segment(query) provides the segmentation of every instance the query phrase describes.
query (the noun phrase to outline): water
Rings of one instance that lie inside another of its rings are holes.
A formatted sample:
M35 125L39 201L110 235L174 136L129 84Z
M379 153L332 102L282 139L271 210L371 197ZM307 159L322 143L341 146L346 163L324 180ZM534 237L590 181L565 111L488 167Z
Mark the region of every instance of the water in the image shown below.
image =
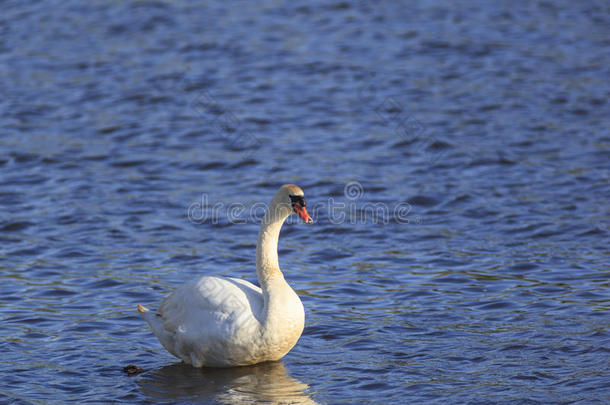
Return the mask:
M108 402L273 403L610 403L609 184L610 11L606 2L475 2L347 3L201 5L185 1L78 1L6 2L2 6L0 34L0 316L1 322L0 403L104 403ZM176 285L201 274L229 275L254 281L254 253L261 203L267 203L279 185L290 182L303 186L316 224L286 223L280 242L280 262L289 281L302 298L306 311L306 328L297 346L280 362L239 369L201 370L182 365L162 348L135 310L137 303L153 307ZM148 371L129 377L121 369L131 363Z

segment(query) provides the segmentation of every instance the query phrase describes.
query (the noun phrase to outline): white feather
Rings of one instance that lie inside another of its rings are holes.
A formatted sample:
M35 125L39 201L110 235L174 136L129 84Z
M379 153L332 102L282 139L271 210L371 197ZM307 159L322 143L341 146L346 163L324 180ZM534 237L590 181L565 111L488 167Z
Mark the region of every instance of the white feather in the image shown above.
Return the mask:
M262 288L241 279L210 276L204 276L180 286L162 302L156 314L140 306L139 310L163 346L171 353L182 360L195 366L214 366L219 367L245 365L280 359L295 345L304 328L304 311L301 301L285 280L277 264L277 243L281 227L287 216L292 213L289 195L303 192L295 185L285 185L277 192L263 220L257 246L257 274Z

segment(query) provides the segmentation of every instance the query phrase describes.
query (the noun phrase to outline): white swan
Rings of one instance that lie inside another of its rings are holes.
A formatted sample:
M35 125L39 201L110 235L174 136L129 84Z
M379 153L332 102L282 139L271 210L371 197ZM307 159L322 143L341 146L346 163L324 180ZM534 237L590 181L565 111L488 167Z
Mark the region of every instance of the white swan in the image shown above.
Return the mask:
M278 360L288 353L298 340L304 328L304 310L300 299L284 279L278 263L277 246L281 227L288 216L295 212L306 223L314 222L306 211L303 190L295 185L288 184L281 187L275 195L266 211L258 236L256 255L257 274L260 287L241 279L212 276L204 276L181 286L162 302L156 314L139 304L138 310L149 325L163 346L173 355L195 366L223 367L249 365L267 361Z

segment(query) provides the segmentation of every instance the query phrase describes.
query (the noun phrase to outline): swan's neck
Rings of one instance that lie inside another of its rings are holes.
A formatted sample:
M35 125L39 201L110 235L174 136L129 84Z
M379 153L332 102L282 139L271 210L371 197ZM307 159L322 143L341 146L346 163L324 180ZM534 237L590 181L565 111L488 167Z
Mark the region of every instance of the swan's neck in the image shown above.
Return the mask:
M302 332L304 323L304 313L302 304L298 297L285 280L279 267L277 247L281 228L285 220L291 212L284 210L277 209L273 201L266 213L258 236L256 260L258 280L263 293L264 305L262 327L262 347L269 347L273 354L272 359L279 359L291 349L298 339Z
M275 207L273 203L267 211L264 217L258 236L256 256L256 263L258 280L262 289L266 290L271 280L277 277L284 278L279 267L278 255L277 250L279 237L281 228L287 216L282 214Z

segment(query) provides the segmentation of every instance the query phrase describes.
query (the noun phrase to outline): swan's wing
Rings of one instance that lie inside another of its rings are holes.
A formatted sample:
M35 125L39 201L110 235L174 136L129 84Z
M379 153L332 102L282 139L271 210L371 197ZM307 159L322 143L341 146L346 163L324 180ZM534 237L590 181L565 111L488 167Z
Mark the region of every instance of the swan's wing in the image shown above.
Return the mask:
M260 324L264 305L262 293L260 288L244 280L211 276L205 276L181 286L163 301L156 314L162 318L164 330L171 333L196 334L197 340L207 336L212 337L216 336L226 339L240 329L244 329L254 323Z
M238 279L206 276L180 286L162 302L156 314L143 307L138 309L164 347L175 356L197 367L204 365L221 366L240 364L249 364L257 359L260 345L251 343L260 337L263 319L264 303L262 292L260 288L246 281Z

